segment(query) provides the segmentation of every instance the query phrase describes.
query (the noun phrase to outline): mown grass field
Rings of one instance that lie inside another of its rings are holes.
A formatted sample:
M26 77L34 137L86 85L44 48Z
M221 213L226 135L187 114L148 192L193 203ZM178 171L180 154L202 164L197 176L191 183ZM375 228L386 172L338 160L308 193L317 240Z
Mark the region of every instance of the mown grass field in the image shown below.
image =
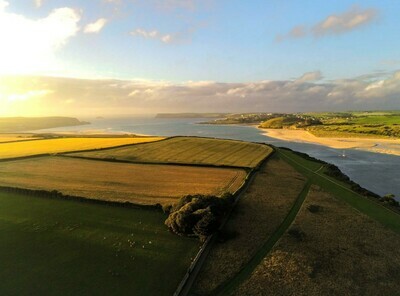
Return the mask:
M274 155L260 170L256 176L248 189L241 198L236 206L223 230L222 237L226 236L226 241L214 244L211 250L192 290L195 295L212 295L214 290L237 274L251 259L275 231L288 214L294 203L304 186L306 179L285 162Z
M355 210L350 206L318 188L313 186L303 206L290 230L285 234L271 252L255 270L249 279L240 286L234 295L398 295L398 284L400 280L400 250L396 247L400 242L400 236L368 217Z
M255 167L268 155L272 152L271 148L265 145L229 140L225 140L204 138L182 137L175 137L163 141L155 142L143 145L123 147L98 151L75 153L70 155L94 158L115 159L137 162L185 163L194 164L203 164L221 166Z
M0 159L22 157L31 155L48 154L58 153L70 151L77 151L95 149L105 148L124 145L156 141L163 138L157 137L134 137L130 138L126 137L122 138L113 138L109 137L105 138L93 138L67 138L49 139L33 141L8 143L0 144Z
M166 217L163 213L155 210L124 208L62 200L36 197L0 192L0 295L158 295L172 295L199 247L198 241L170 234L163 223Z
M397 115L379 115L359 116L351 121L357 124L382 124L386 125L395 124L400 124L400 114L395 114Z
M247 174L245 170L237 169L167 165L120 163L96 160L90 160L57 156L48 156L3 162L0 167L0 186L47 190L48 191L56 190L68 195L72 195L95 199L143 204L171 204L181 197L190 194L221 195L226 192L234 192L240 188Z
M313 126L306 129L313 134L318 137L327 137L350 138L380 138L384 139L393 138L398 138L400 135L400 125L394 125L386 126L388 125L378 126L369 126L354 124L348 125L329 125Z

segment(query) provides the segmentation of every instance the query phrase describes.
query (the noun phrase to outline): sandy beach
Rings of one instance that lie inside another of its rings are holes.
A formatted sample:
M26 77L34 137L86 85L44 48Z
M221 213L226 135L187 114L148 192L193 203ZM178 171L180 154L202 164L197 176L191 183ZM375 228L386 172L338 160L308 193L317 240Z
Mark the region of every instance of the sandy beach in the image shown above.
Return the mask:
M338 149L355 149L364 150L377 153L382 153L396 155L400 155L400 139L384 139L362 138L327 138L317 137L307 131L303 130L274 129L261 129L266 136L286 141L306 143L322 145Z

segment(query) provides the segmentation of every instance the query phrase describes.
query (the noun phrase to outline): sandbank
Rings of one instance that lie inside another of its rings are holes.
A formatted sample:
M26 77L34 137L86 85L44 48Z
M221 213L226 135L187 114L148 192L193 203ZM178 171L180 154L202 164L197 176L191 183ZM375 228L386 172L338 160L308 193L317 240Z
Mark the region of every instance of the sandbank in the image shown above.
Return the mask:
M362 138L341 138L333 137L335 138L318 137L305 130L274 129L261 129L266 136L286 141L315 144L321 145L337 149L356 149L379 153L391 154L400 156L400 139Z

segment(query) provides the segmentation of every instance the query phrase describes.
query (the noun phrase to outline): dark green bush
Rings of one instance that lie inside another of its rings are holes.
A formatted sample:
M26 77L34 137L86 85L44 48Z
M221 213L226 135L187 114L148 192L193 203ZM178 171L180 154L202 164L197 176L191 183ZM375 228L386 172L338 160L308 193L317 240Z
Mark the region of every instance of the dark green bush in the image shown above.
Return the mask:
M222 197L198 195L190 195L182 197L171 209L168 217L165 222L168 228L173 232L179 235L198 236L201 240L213 233L219 228L222 218L226 214L233 204L233 197L229 194Z

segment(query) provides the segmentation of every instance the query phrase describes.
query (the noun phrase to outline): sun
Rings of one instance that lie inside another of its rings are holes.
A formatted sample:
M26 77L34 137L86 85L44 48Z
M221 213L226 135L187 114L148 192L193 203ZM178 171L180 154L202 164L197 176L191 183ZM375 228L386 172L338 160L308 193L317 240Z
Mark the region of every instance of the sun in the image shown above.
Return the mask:
M61 70L61 65L56 58L56 52L66 44L68 39L76 34L79 30L78 23L80 19L80 13L70 8L61 8L53 10L48 16L40 19L30 19L22 15L9 12L9 1L0 0L0 70L0 74L34 74L48 72L53 72Z

